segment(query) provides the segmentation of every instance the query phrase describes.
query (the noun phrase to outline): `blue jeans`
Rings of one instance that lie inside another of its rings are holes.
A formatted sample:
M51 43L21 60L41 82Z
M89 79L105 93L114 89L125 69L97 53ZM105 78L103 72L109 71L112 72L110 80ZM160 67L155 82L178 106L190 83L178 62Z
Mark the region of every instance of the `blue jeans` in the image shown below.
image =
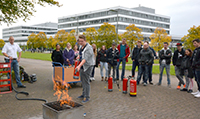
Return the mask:
M95 70L95 66L92 67L91 77L94 78Z
M198 89L200 92L200 70L196 70L194 72L195 76L195 80L197 83Z
M137 65L139 70L139 63L136 59L134 62L133 60L132 67L132 75L134 78L135 75L135 71Z
M148 65L144 64L146 65L139 65L138 73L137 80L137 84L139 84L141 79L142 73L144 78L144 83L147 83L148 75Z
M116 78L119 79L119 68L121 61L122 63L122 69L121 80L123 80L125 72L126 59L124 58L119 58L119 62L117 63L116 72Z
M13 60L11 63L11 70L14 70L16 81L17 85L19 86L23 85L22 84L20 80L19 69L19 65L17 60ZM7 60L7 59L4 61L8 62L11 60ZM10 78L9 75L8 78ZM12 76L12 73L11 74Z
M161 84L162 80L162 76L164 68L166 69L167 78L168 84L169 86L170 82L170 64L160 64L160 73L159 84Z
M153 64L150 65L148 65L148 78L147 81L152 82L152 68L153 68ZM146 79L143 77L143 82ZM145 75L144 73L143 75ZM145 72L144 72L145 73Z
M106 72L105 76L106 77L108 77L108 63L106 62L100 62L100 69L101 77L104 77L103 71L103 67L105 67L105 71L106 69L105 74Z

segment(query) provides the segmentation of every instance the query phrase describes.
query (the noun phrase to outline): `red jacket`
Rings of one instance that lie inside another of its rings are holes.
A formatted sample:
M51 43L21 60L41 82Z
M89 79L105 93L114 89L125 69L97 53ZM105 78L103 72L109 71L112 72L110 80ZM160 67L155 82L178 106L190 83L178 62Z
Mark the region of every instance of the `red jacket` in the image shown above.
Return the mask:
M125 51L126 57L125 55L126 61L127 62L128 62L128 58L130 54L129 46L126 44L125 43L126 47ZM120 45L121 45L120 43L117 47L118 51L119 49L119 55L120 53ZM119 58L117 61L119 62Z

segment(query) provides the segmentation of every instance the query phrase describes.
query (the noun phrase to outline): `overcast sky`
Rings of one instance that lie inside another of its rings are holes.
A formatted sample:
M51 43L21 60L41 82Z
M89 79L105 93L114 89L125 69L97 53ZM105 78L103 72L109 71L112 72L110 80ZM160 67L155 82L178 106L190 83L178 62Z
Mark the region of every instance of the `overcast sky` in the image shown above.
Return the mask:
M160 0L56 0L63 4L63 6L62 7L58 7L54 6L53 7L46 5L46 7L42 7L38 5L37 5L35 9L37 10L31 18L26 22L21 21L23 20L19 20L14 24L13 24L9 26L30 25L37 24L47 22L58 22L58 17L82 13L111 7L121 6L130 8L137 7L140 5L143 6L155 9L156 14L166 15L171 17L171 35L177 35L182 37L183 36L187 34L187 30L194 25L196 26L200 25L200 0L164 0L166 1ZM2 37L2 29L8 27L7 24L3 23L0 27L0 40Z

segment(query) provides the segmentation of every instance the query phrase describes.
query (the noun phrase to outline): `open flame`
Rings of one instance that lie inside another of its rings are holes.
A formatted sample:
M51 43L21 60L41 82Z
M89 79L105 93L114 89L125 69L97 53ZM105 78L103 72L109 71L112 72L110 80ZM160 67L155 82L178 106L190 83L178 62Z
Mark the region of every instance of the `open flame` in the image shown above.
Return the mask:
M70 84L66 83L67 82L60 80L63 82L56 82L53 77L52 80L53 78L54 88L53 88L56 92L55 91L54 96L57 96L57 101L60 101L60 106L62 106L64 104L70 105L70 106L74 107L74 101L73 103L72 99L68 94L68 87L70 87ZM57 77L57 79L62 79L59 77Z

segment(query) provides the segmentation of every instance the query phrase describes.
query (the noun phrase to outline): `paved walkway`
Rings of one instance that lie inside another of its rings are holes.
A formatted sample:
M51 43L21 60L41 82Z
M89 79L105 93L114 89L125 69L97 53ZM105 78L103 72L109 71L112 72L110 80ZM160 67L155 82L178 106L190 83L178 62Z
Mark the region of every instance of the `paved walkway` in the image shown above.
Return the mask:
M88 103L84 104L87 115L84 119L136 119L134 118L143 119L173 119L177 118L184 119L182 118L198 119L200 116L199 110L200 110L200 98L194 98L192 95L185 92L182 92L175 89L178 83L178 81L175 76L171 76L172 89L167 87L166 76L163 77L163 81L162 86L149 85L145 87L141 85L137 86L138 93L137 97L131 97L127 94L128 95L123 94L118 90L115 84L113 92L107 92L107 83L101 80L100 76L99 69L96 69L96 76L95 74L96 81L91 82L91 99ZM26 83L24 84L28 87L25 89L17 89L21 91L27 91L31 94L28 97L34 97L47 99L49 102L54 101L58 98L52 95L54 94L52 79L52 71L51 62L47 61L34 60L28 59L21 59L20 65L24 66L25 69L29 74L36 73L38 81L32 84ZM43 102L37 101L19 101L15 99L15 93L11 92L13 93L0 95L0 119L33 119L42 118L42 106ZM78 86L73 88L69 90L69 94L76 102L81 102L81 100L75 98L81 94L82 89L78 83ZM158 82L158 75L153 75L153 82L154 84ZM130 75L130 71L126 71L126 75ZM4 57L0 56L0 61L2 61ZM18 95L21 97L27 97L23 95L22 95ZM196 92L196 83L194 89Z

